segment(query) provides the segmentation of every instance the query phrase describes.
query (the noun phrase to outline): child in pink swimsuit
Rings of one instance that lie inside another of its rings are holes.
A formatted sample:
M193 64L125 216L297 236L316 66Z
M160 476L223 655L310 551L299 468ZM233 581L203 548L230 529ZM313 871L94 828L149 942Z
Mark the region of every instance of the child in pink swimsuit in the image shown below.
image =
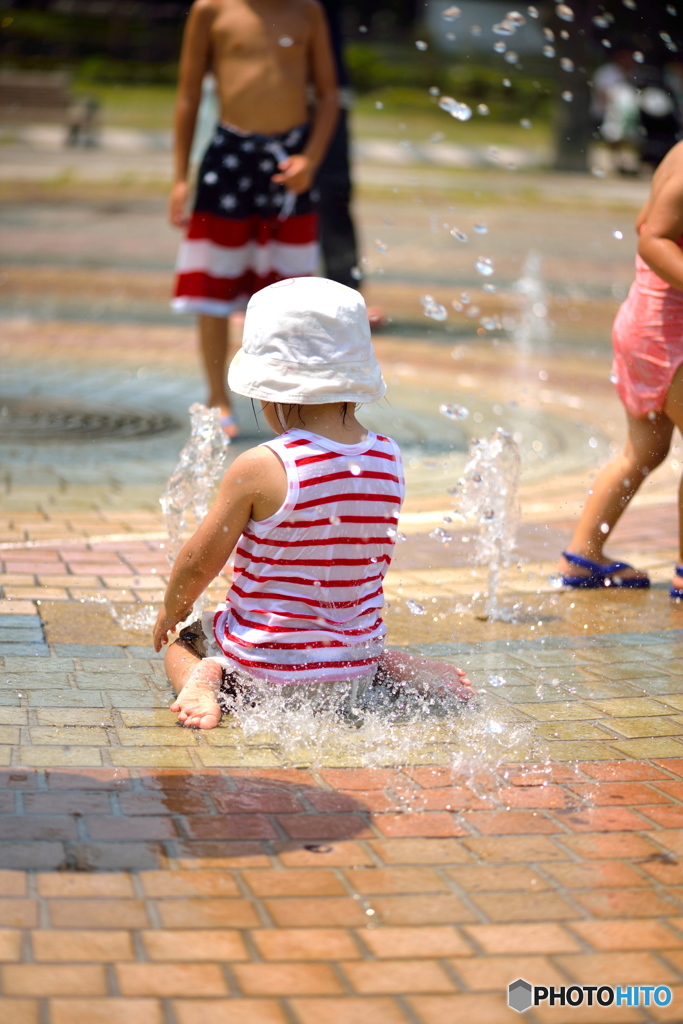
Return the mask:
M613 334L614 357L613 370L617 391L627 411L628 437L624 451L598 473L571 542L563 554L560 566L565 586L591 588L610 586L648 588L649 578L626 563L611 561L602 551L606 541L643 479L667 457L674 428L683 429L683 218L683 142L671 149L654 175L651 193L636 222L639 239L635 280L615 319ZM683 564L676 564L670 594L678 600L683 599ZM683 563L683 530L682 526L678 562Z
M157 652L235 550L233 583L223 604L184 630L166 652L166 669L178 697L172 706L185 726L214 728L221 718L221 696L254 683L270 686L330 685L372 686L375 681L451 690L463 701L473 694L463 672L447 664L384 649L383 582L392 555L404 489L401 455L395 441L365 429L355 417L356 403L379 401L386 389L372 348L366 307L358 291L322 278L296 278L273 284L253 295L247 308L242 347L229 367L230 389L260 403L267 423L279 436L237 457L227 471L211 511L177 557L153 634Z

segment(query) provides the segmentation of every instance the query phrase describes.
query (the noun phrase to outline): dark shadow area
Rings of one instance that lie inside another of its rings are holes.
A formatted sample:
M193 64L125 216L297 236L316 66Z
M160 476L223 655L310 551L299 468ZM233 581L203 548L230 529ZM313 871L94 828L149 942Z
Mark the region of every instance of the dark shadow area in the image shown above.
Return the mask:
M79 872L133 871L176 866L192 867L194 861L229 861L292 849L305 849L313 854L329 852L330 844L369 834L369 807L351 795L320 787L306 769L132 769L7 769L0 772L0 869Z

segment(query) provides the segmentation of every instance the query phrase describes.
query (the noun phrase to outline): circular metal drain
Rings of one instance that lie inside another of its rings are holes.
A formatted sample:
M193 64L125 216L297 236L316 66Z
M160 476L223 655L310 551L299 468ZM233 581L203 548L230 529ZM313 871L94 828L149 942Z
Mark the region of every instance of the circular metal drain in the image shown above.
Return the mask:
M103 407L96 408L76 402L55 400L43 397L31 398L5 398L0 395L0 443L42 443L50 441L74 441L121 440L142 438L177 430L181 425L170 416L163 413L137 413L129 410Z

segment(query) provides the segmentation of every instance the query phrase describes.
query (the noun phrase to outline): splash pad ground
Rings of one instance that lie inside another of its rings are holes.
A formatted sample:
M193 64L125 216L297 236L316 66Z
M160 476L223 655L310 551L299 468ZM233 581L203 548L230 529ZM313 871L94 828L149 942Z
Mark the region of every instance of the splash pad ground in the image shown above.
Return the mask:
M556 255L544 263L550 284L571 279L574 292L553 291L556 345L528 353L451 315L452 336L414 316L424 290L444 301L458 290L426 283L436 266L419 267L423 244L410 233L386 255L413 252L413 284L400 283L400 265L373 279L371 286L402 322L377 344L393 400L368 422L398 435L408 453L409 496L387 589L389 641L466 666L502 736L520 736L485 764L466 752L456 771L437 721L430 739L406 758L372 768L343 748L285 767L277 743L262 738L244 745L229 724L209 734L190 733L175 726L163 670L143 635L123 630L93 596L104 595L124 613L159 599L167 566L157 501L184 437L183 430L127 440L3 444L0 742L0 946L3 1024L228 1024L308 1024L324 1018L334 1024L434 1024L458 1020L496 1024L514 1019L503 994L517 976L536 984L668 984L675 990L670 1008L531 1011L529 1021L680 1021L683 957L683 676L679 656L683 611L669 602L666 582L675 555L677 455L653 477L614 536L613 552L652 572L650 593L564 594L547 580L579 509L593 463L621 438L621 414L612 393L605 339L617 292L630 280L628 253L606 268L611 223L627 223L645 185L631 182L632 204L598 215L599 200L563 214L554 199L552 231L533 210L535 243ZM83 277L101 307L85 306L46 203L18 206L13 261L8 261L3 343L5 393L136 409L181 418L198 391L192 331L164 321L161 298L170 240L145 240L130 212L85 214L117 227L119 266L112 238L106 259L84 258ZM499 423L523 435L519 563L504 572L500 601L515 610L513 622L481 622L483 572L470 566L471 528L443 522L469 439ZM521 215L492 200L470 200L500 231L511 260ZM402 207L364 199L369 242ZM453 426L435 411L445 401L463 402L471 416ZM605 223L581 246L580 219ZM87 224L69 252L72 264L89 236ZM451 533L448 545L428 536L437 526ZM161 201L153 200L148 223L161 216ZM453 261L447 273L471 273Z

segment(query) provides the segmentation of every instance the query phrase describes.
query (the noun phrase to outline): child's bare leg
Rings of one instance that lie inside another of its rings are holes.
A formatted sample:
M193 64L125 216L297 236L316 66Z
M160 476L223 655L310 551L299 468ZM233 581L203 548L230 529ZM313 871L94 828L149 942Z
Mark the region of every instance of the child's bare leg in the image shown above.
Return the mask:
M229 344L229 319L202 315L199 319L199 336L201 357L208 388L207 406L211 408L217 407L220 411L221 418L230 417L233 413L227 386L227 375ZM229 437L236 437L239 431L235 423L224 426L226 433Z
M217 698L222 679L222 669L215 661L200 658L192 648L181 641L177 641L168 646L165 656L165 665L170 682L178 697L171 706L171 710L178 713L178 719L183 725L207 729L213 728L219 724L222 714Z
M464 671L445 662L416 656L396 650L388 649L383 652L379 662L379 670L393 682L411 684L427 684L430 688L451 690L461 700L469 700L473 695L472 686Z
M664 408L665 414L680 431L683 429L683 366L675 374L667 396ZM678 564L683 564L683 476L679 485L679 551ZM683 576L674 573L673 584L677 589L683 589Z
M668 452L674 424L666 414L660 413L653 419L637 419L627 414L629 435L623 453L600 470L587 497L580 519L567 550L603 565L609 564L614 560L603 554L603 547L627 506L647 475L661 463ZM562 557L559 570L564 574L575 576L590 575L589 570L571 565ZM646 574L634 569L620 571L619 575L624 577L643 578Z

